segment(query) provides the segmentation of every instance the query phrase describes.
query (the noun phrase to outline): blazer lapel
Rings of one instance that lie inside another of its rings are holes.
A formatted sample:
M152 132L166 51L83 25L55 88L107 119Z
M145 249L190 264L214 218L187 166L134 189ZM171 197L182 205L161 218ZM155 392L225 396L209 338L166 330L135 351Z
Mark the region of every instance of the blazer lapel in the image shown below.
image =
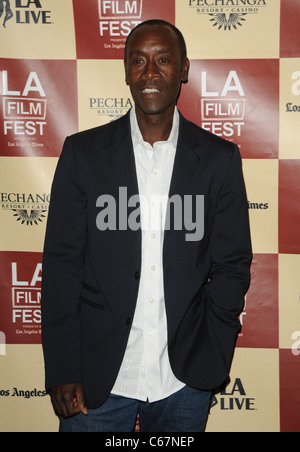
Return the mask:
M130 126L130 113L120 119L118 125L116 122L116 130L112 142L112 148L109 154L109 158L111 166L120 186L128 187L128 191L134 195L138 194L138 182ZM169 197L176 195L184 195L197 169L199 161L198 149L199 143L194 133L190 123L180 114L180 126L178 143L169 193Z
M112 148L109 154L109 158L111 166L119 187L126 187L128 191L128 198L139 193L137 175L130 127L130 116L129 113L119 120L118 125L116 122L116 130L112 142Z
M188 193L189 187L197 170L199 164L200 158L198 154L199 148L199 142L190 123L180 114L180 126L177 150L174 165L169 194L169 198L175 195L183 196ZM171 216L170 230L174 221L174 220ZM169 230L165 230L165 238L169 231Z
M169 199L174 195L183 196L188 193L188 189L197 170L200 160L199 140L195 134L192 125L180 114L180 125L178 143L169 193ZM116 130L112 140L112 148L109 154L110 164L117 181L118 187L126 187L128 191L128 199L132 196L139 194L138 181L131 135L130 120L130 112L116 123ZM171 218L170 230L175 219ZM168 234L169 230L165 230L165 236Z
M199 143L189 122L180 114L180 126L178 143L171 182L169 196L178 195L183 196L186 192L198 167L199 161L199 156L197 152L198 151Z

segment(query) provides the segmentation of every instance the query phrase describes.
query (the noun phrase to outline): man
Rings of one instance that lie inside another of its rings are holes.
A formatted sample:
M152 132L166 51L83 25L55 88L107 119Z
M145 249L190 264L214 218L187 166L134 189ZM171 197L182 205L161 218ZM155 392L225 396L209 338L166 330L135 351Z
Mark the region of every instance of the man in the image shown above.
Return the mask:
M179 31L169 23L161 21L149 21L137 26L128 37L125 54L126 82L130 87L135 106L126 116L108 125L78 134L67 139L54 178L44 253L42 307L42 325L46 372L46 382L56 414L61 418L61 432L81 431L132 432L139 414L141 431L171 432L204 431L212 392L228 378L237 335L240 329L238 317L244 307L244 297L249 285L251 250L247 200L242 172L240 155L236 146L212 135L183 118L176 106L181 84L187 82L189 66L184 39Z

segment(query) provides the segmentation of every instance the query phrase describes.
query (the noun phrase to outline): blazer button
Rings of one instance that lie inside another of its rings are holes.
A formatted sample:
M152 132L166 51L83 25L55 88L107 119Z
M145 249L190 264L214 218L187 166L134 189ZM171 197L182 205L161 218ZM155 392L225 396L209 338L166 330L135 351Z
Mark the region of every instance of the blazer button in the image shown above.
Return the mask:
M140 279L140 272L137 271L135 274L135 279L138 280Z
M126 325L130 325L131 323L131 318L127 318L126 323Z

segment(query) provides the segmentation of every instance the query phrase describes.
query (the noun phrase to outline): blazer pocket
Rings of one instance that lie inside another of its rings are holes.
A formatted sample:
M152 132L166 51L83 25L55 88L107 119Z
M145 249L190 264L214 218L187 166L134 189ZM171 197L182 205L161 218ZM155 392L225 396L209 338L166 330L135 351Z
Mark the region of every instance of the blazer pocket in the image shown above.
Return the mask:
M85 287L83 287L81 294L81 299L82 303L84 303L92 307L103 311L104 307L103 302L104 302L104 298L102 294L98 294L94 291L89 290Z

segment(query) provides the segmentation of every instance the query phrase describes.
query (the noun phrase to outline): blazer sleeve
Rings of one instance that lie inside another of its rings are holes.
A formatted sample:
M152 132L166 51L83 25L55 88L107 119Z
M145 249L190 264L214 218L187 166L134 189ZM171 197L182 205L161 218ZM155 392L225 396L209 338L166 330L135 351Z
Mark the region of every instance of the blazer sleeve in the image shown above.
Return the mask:
M218 341L227 359L227 365L230 363L235 343L236 337L232 335L232 330L239 325L238 317L244 308L244 299L250 283L250 268L252 260L252 251L249 220L248 202L242 169L242 163L240 153L236 145L218 198L210 243L210 250L212 262L210 277L210 281L206 288L206 292L210 307L212 318L212 323L215 327Z
M87 230L86 210L87 204L87 181L72 142L72 138L67 138L64 145L63 151L59 160L52 187L49 213L45 240L43 261L42 302L42 339L45 363L46 379L46 388L81 382L80 345L80 320L79 316L80 296L83 278Z

